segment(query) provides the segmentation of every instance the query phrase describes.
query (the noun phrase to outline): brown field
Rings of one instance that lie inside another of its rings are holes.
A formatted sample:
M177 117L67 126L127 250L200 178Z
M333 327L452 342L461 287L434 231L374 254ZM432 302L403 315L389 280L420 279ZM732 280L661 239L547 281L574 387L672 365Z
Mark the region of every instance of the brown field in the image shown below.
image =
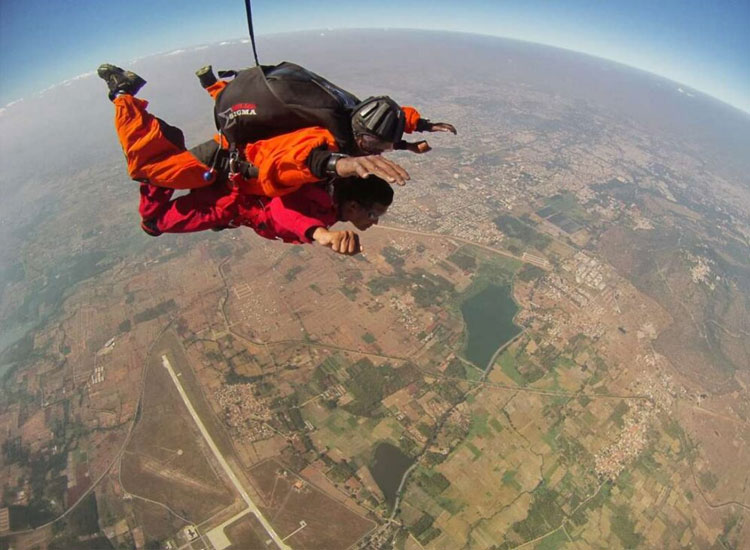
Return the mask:
M142 417L123 456L122 465L122 482L126 490L142 497L165 504L179 514L192 521L198 523L232 503L232 495L207 458L210 454L167 372L160 364L160 354L156 353L149 360L143 403Z
M178 530L186 525L186 523L172 514L161 506L145 501L138 499L134 499L132 509L138 523L143 529L145 537L147 541L155 540L160 541L173 536Z
M272 524L279 535L283 538L300 528L300 522L304 521L306 526L284 542L295 548L330 550L348 548L375 526L375 522L359 515L324 494L319 490L285 469L277 461L269 460L256 465L249 473L256 488L263 497L264 504L261 508L263 513ZM295 484L301 485L301 488L295 488Z
M32 531L34 532L16 536L11 539L0 539L0 548L7 548L6 544L12 544L11 547L17 550L25 550L46 549L53 536L52 527L45 527Z
M233 544L227 550L266 550L268 547L265 543L267 536L264 529L254 515L250 514L242 518L225 529L225 534Z

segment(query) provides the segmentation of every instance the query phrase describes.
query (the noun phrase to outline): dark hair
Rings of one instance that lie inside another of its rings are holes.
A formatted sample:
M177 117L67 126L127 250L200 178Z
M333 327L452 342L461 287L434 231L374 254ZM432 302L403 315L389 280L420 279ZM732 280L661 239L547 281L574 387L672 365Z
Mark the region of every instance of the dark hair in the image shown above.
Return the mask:
M336 179L333 183L334 192L333 194L335 202L340 205L347 201L353 201L365 208L372 208L376 202L387 207L392 203L394 193L392 187L384 180L374 175L366 178L353 177Z

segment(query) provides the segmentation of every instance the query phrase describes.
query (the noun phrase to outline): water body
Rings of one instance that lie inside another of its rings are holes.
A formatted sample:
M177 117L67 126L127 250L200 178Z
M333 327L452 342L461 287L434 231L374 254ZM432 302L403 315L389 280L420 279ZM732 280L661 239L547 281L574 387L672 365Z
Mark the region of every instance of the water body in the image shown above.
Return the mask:
M399 448L389 443L380 443L375 450L374 459L373 463L369 468L371 473L377 484L382 491L388 504L392 505L395 500L397 491L404 474L413 463L413 459L404 454Z
M28 322L13 326L9 328L4 327L2 332L0 332L0 354L8 348L19 341L26 336L28 332L36 327L37 322Z
M469 361L484 369L497 350L521 332L522 328L512 322L518 308L511 296L512 288L508 285L504 286L490 285L479 293L465 301L460 307L468 330L468 339L466 349L466 356Z

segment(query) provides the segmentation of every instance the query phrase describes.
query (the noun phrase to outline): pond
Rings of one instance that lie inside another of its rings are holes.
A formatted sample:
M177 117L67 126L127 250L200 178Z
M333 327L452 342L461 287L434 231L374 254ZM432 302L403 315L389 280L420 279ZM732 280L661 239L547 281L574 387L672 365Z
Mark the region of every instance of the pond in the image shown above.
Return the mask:
M393 504L403 475L413 463L413 459L404 454L399 448L389 443L380 443L375 450L373 463L369 468L371 473L377 484L382 491L388 504Z
M508 285L503 286L491 285L461 304L461 311L467 327L468 335L466 350L466 358L482 369L486 368L494 353L501 347L517 335L522 329L512 321L518 309L511 296L512 288Z

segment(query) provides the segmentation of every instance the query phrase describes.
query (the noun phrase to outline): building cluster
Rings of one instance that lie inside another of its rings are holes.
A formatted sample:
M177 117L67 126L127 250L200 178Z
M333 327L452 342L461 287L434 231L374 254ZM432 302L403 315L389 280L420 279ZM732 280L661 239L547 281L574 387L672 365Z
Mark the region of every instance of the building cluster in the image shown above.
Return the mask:
M577 284L584 284L594 289L601 291L607 287L606 280L606 276L603 266L598 260L579 251L573 256L571 260L563 264L563 269L573 273Z
M336 400L344 396L347 392L346 388L340 383L330 387L321 393L320 396L325 400Z
M94 371L89 378L87 385L87 387L91 387L104 381L105 376L104 369L104 365L95 367Z
M647 443L647 433L659 413L671 410L677 397L688 395L685 389L677 386L670 375L660 368L662 357L655 354L635 357L636 364L643 368L644 375L633 383L632 389L646 398L638 402L625 418L625 424L619 435L618 440L595 457L595 466L597 474L602 478L614 480L628 464L634 460L644 449Z
M523 196L518 189L524 187L527 174L514 162L504 162L497 166L479 166L477 170L472 169L479 161L476 154L468 153L469 157L461 157L462 172L446 175L443 184L451 189L440 193L440 201L435 201L435 188L420 188L412 186L404 190L404 200L397 201L392 208L394 218L402 224L416 230L428 231L465 238L475 243L490 246L498 246L505 238L493 221L501 212L507 212L522 202ZM487 175L480 177L471 174L480 172Z
M404 296L398 295L394 295L390 297L390 304L391 308L399 313L401 326L409 330L412 334L420 328L420 322L412 307L404 301Z
M654 406L650 404L642 406L637 406L635 412L626 417L625 424L620 433L616 442L606 448L595 456L595 469L598 476L603 479L615 480L626 466L632 462L643 450L647 443L647 435L654 413Z
M224 412L224 419L226 423L240 439L251 442L266 439L274 435L274 431L268 423L271 419L271 413L266 404L255 396L253 384L235 384L222 386L215 394L216 400Z
M587 306L591 299L590 294L584 290L574 285L570 284L567 280L556 273L552 273L545 280L546 294L554 300L558 301L563 298L568 300L580 308Z
M353 548L355 550L390 550L394 547L393 542L401 526L397 523L389 521L377 528L359 541Z
M690 272L693 283L697 284L702 283L708 286L712 291L715 287L715 283L713 279L710 264L713 263L709 259L691 254L687 254L688 258L692 265Z

